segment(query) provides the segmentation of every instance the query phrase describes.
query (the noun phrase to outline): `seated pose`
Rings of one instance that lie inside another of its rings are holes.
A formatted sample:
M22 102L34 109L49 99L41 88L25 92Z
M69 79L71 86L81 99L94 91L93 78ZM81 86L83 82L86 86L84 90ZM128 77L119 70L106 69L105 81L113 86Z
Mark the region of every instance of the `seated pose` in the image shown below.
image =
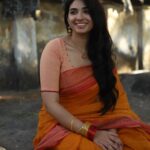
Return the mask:
M142 122L138 116L134 113L129 105L127 97L119 78L117 72L115 65L112 58L112 40L108 31L106 18L103 7L98 0L66 0L64 6L65 10L64 17L65 23L68 33L66 36L54 39L47 43L42 54L40 64L40 71L41 93L43 102L39 114L39 120L37 133L34 139L34 150L150 150L150 126Z

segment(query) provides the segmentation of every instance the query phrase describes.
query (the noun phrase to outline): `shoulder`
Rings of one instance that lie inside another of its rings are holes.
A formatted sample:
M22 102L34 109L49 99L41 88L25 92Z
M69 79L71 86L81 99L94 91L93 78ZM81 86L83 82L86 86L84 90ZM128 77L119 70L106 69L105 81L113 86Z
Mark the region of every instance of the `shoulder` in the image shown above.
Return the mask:
M56 38L48 41L45 46L42 53L50 53L48 54L52 53L59 54L60 56L60 52L62 48L62 38L60 37L58 38Z
M60 48L61 38L54 38L56 39L49 40L46 45L45 47L49 48L56 49Z

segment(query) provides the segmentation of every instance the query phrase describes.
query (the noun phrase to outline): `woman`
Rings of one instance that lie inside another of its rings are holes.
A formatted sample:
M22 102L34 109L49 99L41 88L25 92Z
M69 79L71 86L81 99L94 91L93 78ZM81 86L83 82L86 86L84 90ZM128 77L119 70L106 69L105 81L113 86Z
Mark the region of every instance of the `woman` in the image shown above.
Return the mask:
M132 111L128 103L127 97L121 84L112 59L112 41L107 29L106 17L103 9L98 0L67 0L65 3L65 23L68 31L68 35L64 37L54 39L47 44L41 56L40 69L41 93L43 101L42 107L39 114L39 121L37 134L34 139L34 150L40 150L54 149L57 150L132 150L150 150L150 127L141 122L137 115Z

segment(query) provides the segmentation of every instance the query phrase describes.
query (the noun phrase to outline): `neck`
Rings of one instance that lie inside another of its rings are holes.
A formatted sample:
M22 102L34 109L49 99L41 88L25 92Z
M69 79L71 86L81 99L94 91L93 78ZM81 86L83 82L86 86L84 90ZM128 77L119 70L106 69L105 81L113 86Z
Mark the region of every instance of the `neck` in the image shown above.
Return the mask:
M75 44L73 45L77 45L77 47L79 47L83 50L85 50L88 38L88 36L87 35L83 35L73 34L72 32L71 39L70 37L71 41Z

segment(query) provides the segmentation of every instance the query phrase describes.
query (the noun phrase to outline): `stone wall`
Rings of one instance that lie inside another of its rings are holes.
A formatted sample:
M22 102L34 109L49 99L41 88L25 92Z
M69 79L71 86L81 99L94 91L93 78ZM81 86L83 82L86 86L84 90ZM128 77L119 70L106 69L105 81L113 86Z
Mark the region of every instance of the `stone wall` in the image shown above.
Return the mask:
M144 34L143 39L144 37L143 42L144 50L143 57L143 61L145 68L145 69L150 70L150 9L145 9L144 12L144 20L143 24L144 28Z
M14 31L14 24L18 24L19 20L18 18L18 21L9 20L1 17L0 15L0 84L0 90L17 89L17 90L24 89L36 88L39 87L38 72L37 72L36 76L33 72L32 66L35 66L35 64L25 65L22 66L21 69L24 68L25 71L21 71L20 72L20 67L18 67L18 63L21 57L25 64L29 63L25 60L30 60L30 57L26 59L26 57L22 57L21 50L16 50L17 46L16 45L20 44L24 47L20 42L17 44L17 41L19 41L22 36L26 35L27 33L23 35L21 32L17 32L20 27L17 25L18 26L15 32ZM36 38L37 48L38 60L33 61L33 62L38 61L37 65L36 66L38 68L39 59L42 51L44 47L47 42L55 37L63 35L65 33L65 29L63 21L63 13L62 6L58 3L54 3L56 2L51 3L43 1L41 5L40 4L40 8L42 12L41 17L36 20L35 19L36 29ZM29 48L23 52L25 55L31 53L33 49L29 52ZM28 27L25 27L25 31L29 33L31 31L27 31ZM27 46L29 47L30 41L29 41ZM26 18L30 21L30 17ZM22 35L19 39L19 37L20 33ZM16 58L14 57L19 56L20 58ZM14 35L16 38L16 40L14 40ZM25 40L28 41L28 39ZM30 22L29 25L30 27Z
M138 38L138 29L137 12L135 7L134 15L126 15L123 11L123 5L105 5L106 11L108 15L108 24L109 30L115 44L116 48L114 52L116 56L116 61L118 69L120 73L130 72L136 70L138 65L137 60ZM52 4L54 5L48 5L46 2L41 4L41 9L43 13L42 17L37 21L37 37L39 52L43 49L45 42L55 37L65 34L63 19L63 12L61 4L55 3ZM150 10L148 8L144 8L143 15L143 20L144 18L143 25L143 37L143 61L144 69L146 70L150 70L150 33L150 25L149 12Z
M12 88L16 85L14 83L15 81L16 79L12 77L14 76L15 78L15 70L14 65L13 52L11 46L11 34L12 22L10 20L4 19L0 16L0 89L5 89L5 87L9 87ZM13 80L14 82L12 82Z
M108 17L109 17L108 22L110 32L116 47L115 53L117 57L117 66L120 72L128 72L136 69L137 58L137 16L136 11L133 16L126 16L123 12L123 7L120 5L106 5L105 7L110 11L107 11ZM34 88L39 87L38 75L23 74L24 78L24 82L22 83L17 69L16 60L14 54L14 50L12 45L12 41L13 21L11 20L5 19L0 16L0 84L0 90L13 89L23 89ZM46 1L42 1L40 5L41 15L35 22L36 38L37 48L38 60L37 67L38 69L39 60L43 49L46 43L50 40L56 37L66 34L63 18L63 9L62 4L54 2ZM143 43L144 51L143 55L144 65L144 69L150 70L150 30L150 23L149 12L150 10L146 8L144 11L144 22Z
M65 28L63 18L63 8L61 4L59 3L50 3L43 1L40 6L41 13L41 17L37 19L36 23L37 37L37 42L38 46L39 56L40 57L41 52L43 49L46 43L50 40L56 37L61 36L65 34Z
M150 9L145 7L143 7L143 15L142 32L140 35L139 32L140 28L138 19L139 15L138 10L139 12L139 8L134 8L134 14L125 14L121 5L107 5L108 11L108 20L109 30L110 32L116 48L115 52L117 57L117 65L120 72L129 72L138 69L138 62L137 58L138 52L138 43L140 42L143 49L143 69L148 70L150 70L150 23L150 19L149 15L150 13ZM142 39L139 41L140 37ZM143 40L142 42L140 41Z

